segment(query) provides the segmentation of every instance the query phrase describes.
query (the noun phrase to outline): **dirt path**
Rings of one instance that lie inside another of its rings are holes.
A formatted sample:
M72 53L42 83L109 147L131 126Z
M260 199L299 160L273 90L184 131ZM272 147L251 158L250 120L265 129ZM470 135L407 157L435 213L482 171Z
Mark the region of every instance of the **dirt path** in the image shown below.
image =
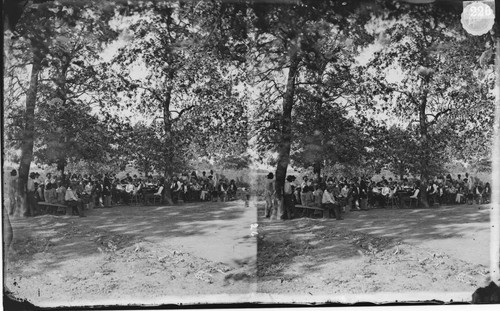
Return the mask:
M251 235L250 225L256 221L255 207L245 208L242 201L224 203L187 204L169 207L147 206L126 206L88 211L86 218L59 216L42 216L29 219L12 219L14 234L13 249L9 254L5 267L5 285L17 298L25 298L37 306L120 304L136 303L153 304L172 302L179 302L181 298L200 300L208 299L202 295L240 294L245 297L256 291L255 281L256 267L256 238Z
M474 290L479 286L483 286L488 273L489 253L489 206L453 206L433 209L356 211L346 215L343 221L304 218L281 222L273 222L260 218L258 246L258 292L273 294L270 301L306 301L328 299L345 302L358 301L363 296L373 294L389 292L393 294L375 296L377 301L393 301L400 297L412 300L416 297L426 297L421 299L464 300L469 301ZM264 212L259 205L259 216Z
M12 220L14 235L13 249L6 260L4 283L16 297L25 298L39 306L69 306L115 304L143 304L215 302L320 302L330 300L342 302L412 300L432 299L468 301L473 290L482 285L488 272L489 244L489 206L458 206L424 210L372 210L347 214L344 221L303 218L290 221L270 221L260 218L257 237L252 236L251 224L257 220L256 209L262 214L263 203L245 208L242 201L227 203L187 204L173 207L131 206L88 211L88 217L45 216Z

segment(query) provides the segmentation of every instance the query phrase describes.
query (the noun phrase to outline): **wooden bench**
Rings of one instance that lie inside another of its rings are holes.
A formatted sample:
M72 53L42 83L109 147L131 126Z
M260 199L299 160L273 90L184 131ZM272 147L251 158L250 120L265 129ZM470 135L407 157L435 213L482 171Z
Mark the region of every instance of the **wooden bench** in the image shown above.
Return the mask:
M72 211L72 208L66 205L62 204L54 203L50 203L42 201L41 201L37 203L40 206L46 206L50 214L56 214L59 208L65 208L66 214L67 215L71 215Z
M315 206L308 206L297 204L296 203L295 208L299 208L305 210L311 210L316 211L314 210L321 211L322 213L322 217L324 217L325 213L324 215L325 210L323 208Z

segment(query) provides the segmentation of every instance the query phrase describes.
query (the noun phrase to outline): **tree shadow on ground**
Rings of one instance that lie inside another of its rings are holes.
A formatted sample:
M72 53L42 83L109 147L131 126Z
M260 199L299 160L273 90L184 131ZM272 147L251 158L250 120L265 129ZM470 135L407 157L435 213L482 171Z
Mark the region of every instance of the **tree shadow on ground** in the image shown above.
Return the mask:
M111 254L116 251L124 248L131 247L144 240L157 241L166 241L183 237L208 236L214 233L214 230L229 229L247 233L249 224L235 225L234 220L241 218L245 212L244 201L227 202L187 203L182 205L168 206L144 206L140 205L120 206L115 206L111 208L87 210L86 217L44 215L31 218L18 218L11 219L14 236L12 250L8 255L8 261L23 260L29 260L35 256L44 256L44 266L38 273L46 273L51 269L56 269L63 264L75 259L90 256Z
M489 230L489 205L473 205L443 206L438 208L424 209L381 209L349 212L345 216L345 220L304 218L284 221L271 221L261 217L264 211L262 203L258 209L259 220L258 259L258 268L257 275L262 279L269 279L277 276L284 277L283 273L293 271L299 261L304 273L311 273L320 271L324 265L330 265L340 260L351 260L362 259L365 252L374 250L379 251L392 248L399 243L411 241L417 243L425 241L455 238L460 240L465 234L480 233L484 236L489 237L485 232ZM306 256L312 256L311 262L302 262Z

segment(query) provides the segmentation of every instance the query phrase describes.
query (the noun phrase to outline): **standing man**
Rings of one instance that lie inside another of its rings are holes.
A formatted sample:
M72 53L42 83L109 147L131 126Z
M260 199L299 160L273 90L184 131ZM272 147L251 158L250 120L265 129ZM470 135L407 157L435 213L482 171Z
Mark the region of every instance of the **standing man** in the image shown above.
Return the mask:
M302 205L307 206L308 206L309 202L309 191L310 193L311 189L309 189L309 185L308 178L309 177L305 176L303 177L303 181L301 185L301 201Z
M35 177L36 177L34 172L29 173L29 178L27 184L27 200L28 212L31 217L35 216L35 203L36 205L35 196Z
M274 206L275 186L274 175L272 172L267 175L265 194L266 205L265 208L265 217L269 219L273 211Z
M329 183L327 186L326 190L323 194L322 200L323 206L324 210L325 209L324 213L327 213L329 218L331 217L331 212L333 211L337 220L341 220L343 219L341 216L340 206L336 201L333 194L334 185Z
M67 205L73 209L73 213L75 213L80 217L87 217L84 215L83 208L83 204L81 200L82 199L79 199L75 190L76 188L76 183L72 182L72 183L68 185L65 195L65 200Z
M109 173L106 173L103 181L102 190L104 207L111 207L111 193L112 185L111 180L109 177Z
M360 191L359 189L359 185L356 180L353 180L352 185L351 192L350 194L352 199L351 204L351 210L360 210L360 206L359 208L356 203L357 201L359 206L359 195Z
M282 220L288 219L292 219L292 210L294 209L293 190L294 192L293 185L294 177L290 175L286 177L286 181L284 186L283 201L283 206L284 208L283 215L279 215Z

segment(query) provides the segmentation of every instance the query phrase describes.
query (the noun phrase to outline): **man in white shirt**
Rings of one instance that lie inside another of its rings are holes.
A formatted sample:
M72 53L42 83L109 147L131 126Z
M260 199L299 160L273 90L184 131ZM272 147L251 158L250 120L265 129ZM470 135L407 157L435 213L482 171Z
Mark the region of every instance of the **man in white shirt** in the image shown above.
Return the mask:
M390 189L388 184L386 180L386 183L385 181L381 190L381 197L380 201L381 205L382 208L386 208L385 207L386 202L389 197L390 193Z
M332 217L331 216L331 212L333 211L337 220L341 220L343 219L341 216L340 206L336 201L334 197L333 192L334 187L333 183L329 183L326 189L323 194L322 201L323 207L326 211L324 213L328 213L328 218ZM323 215L326 216L325 214Z
M132 197L133 193L135 189L135 187L133 183L132 184L132 179L129 179L125 188L125 192L126 192L125 196L126 200L126 204L129 204Z
M266 182L265 195L266 204L265 208L265 212L264 216L267 218L270 218L272 211L274 207L274 198L275 192L274 185L275 187L274 174L270 172L267 176Z
M73 213L76 214L81 217L86 217L83 211L83 207L81 199L78 198L75 189L76 185L77 184L73 183L67 187L65 195L65 201L67 205L73 209Z
M281 215L277 215L282 219L292 219L292 212L293 214L295 208L294 203L293 197L294 193L293 183L295 179L293 176L289 175L286 179L284 186L283 199L283 204L284 210L283 210Z

